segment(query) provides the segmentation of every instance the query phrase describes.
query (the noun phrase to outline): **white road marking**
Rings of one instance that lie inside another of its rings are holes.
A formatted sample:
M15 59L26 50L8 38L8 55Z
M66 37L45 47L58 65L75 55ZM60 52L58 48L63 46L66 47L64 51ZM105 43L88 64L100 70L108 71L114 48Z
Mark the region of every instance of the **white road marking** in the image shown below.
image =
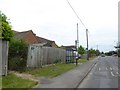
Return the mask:
M88 73L91 75L92 75L92 73Z
M117 75L120 73L116 72Z
M95 68L97 65L98 64L95 64Z
M99 72L101 69L102 68L99 68Z
M112 71L111 74L113 76L115 76Z
M112 70L111 66L110 69L111 70Z
M107 66L106 69L107 70L108 70Z

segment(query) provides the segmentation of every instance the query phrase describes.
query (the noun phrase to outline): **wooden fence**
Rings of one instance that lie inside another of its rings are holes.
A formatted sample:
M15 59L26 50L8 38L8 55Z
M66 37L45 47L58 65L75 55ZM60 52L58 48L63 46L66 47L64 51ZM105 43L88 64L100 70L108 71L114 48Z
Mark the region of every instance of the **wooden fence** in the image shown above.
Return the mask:
M8 63L8 41L7 41L0 39L0 75L7 75Z
M65 63L66 61L66 50L58 48L45 47L40 44L32 44L34 45L30 45L28 49L28 52L27 65L28 68L33 68L42 67L44 65L52 64L56 62L61 62Z

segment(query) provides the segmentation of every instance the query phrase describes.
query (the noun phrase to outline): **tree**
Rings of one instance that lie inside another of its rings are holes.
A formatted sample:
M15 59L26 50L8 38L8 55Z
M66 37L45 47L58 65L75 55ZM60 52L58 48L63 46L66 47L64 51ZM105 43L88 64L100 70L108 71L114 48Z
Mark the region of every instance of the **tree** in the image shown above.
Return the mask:
M96 50L92 48L89 50L88 51L90 58L91 56L95 56L96 54Z
M100 54L100 51L98 49L95 51L97 56L101 55Z
M0 10L0 38L4 39L5 40L10 41L14 34L12 30L11 29L10 23L9 20L8 20L6 15L2 13L1 12Z
M81 44L80 47L78 49L78 53L80 54L84 54L86 52L84 48L84 46L83 48Z

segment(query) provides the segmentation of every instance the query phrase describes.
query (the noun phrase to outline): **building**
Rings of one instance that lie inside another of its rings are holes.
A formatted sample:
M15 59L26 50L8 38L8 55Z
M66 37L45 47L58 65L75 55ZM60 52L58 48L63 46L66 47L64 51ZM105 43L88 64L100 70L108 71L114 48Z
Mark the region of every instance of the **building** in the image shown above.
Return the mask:
M21 39L26 40L24 41L28 44L34 44L38 43L38 41L35 34L34 34L32 30L28 30L30 31L26 31L20 32L14 31L15 35L14 38L19 39Z
M74 59L75 60L77 55L77 51L76 46L72 45L73 46L62 46L60 47L66 49L66 63L74 63Z
M57 48L58 47L56 43L54 42L56 41L52 41L41 37L36 36L38 41L38 43L46 43L44 46L52 47Z
M19 31L14 31L15 35L14 38L18 39L22 39L26 41L25 42L28 44L41 44L45 43L44 46L57 48L58 47L56 43L55 42L55 41L50 40L37 36L36 37L36 33L35 35L32 30L27 30L29 31L17 32Z

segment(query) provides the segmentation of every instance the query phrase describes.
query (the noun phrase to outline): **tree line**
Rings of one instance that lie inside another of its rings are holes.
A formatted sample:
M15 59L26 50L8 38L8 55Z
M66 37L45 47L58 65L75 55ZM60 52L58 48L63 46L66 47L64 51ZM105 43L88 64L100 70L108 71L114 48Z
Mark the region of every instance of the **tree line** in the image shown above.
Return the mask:
M100 55L100 52L97 48L96 50L92 48L88 50L88 53L90 57L92 56L96 56L95 55L97 56ZM78 53L82 55L86 53L86 49L81 45L80 46L78 49Z

